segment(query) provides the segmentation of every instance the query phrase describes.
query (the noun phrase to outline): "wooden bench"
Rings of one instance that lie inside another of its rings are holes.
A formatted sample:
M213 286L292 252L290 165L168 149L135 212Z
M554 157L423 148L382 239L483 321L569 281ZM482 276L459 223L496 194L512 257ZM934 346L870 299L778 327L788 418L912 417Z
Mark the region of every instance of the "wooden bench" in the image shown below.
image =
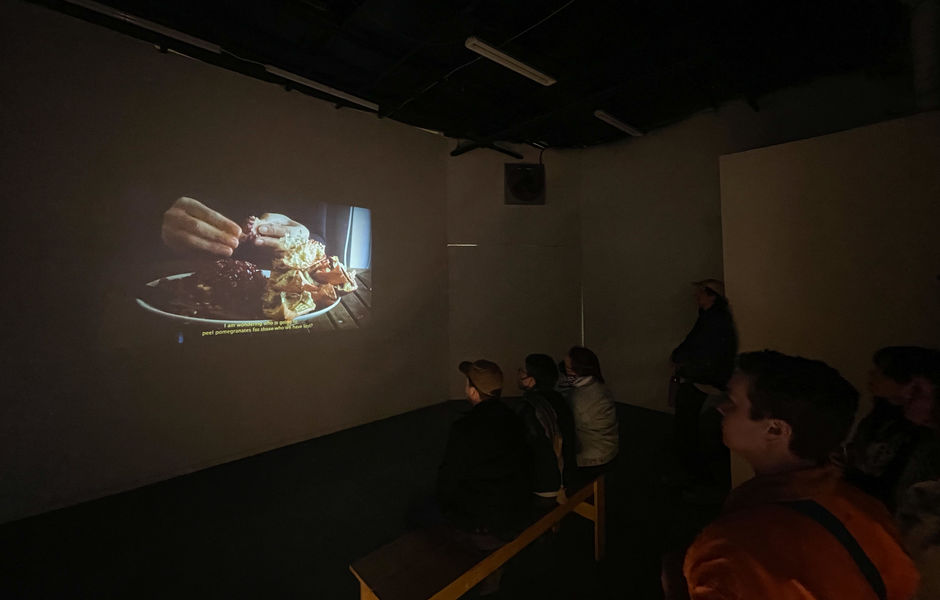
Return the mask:
M362 600L449 600L459 598L535 540L559 523L568 514L574 512L594 522L594 556L597 561L602 559L605 549L605 499L604 476L602 475L568 497L568 501L555 507L539 518L513 540L490 553L476 551L459 542L443 527L410 532L350 565L350 570L360 583L360 596Z

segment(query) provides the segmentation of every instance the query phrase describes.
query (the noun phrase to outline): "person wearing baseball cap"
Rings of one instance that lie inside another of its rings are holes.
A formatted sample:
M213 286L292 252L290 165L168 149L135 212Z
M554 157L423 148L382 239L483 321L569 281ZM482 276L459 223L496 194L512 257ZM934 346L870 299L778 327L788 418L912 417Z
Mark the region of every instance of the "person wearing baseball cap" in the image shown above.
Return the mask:
M499 366L495 363L484 359L473 361L464 361L457 367L467 378L468 388L467 392L469 401L475 405L485 399L499 398L503 383L503 374ZM471 391L475 393L471 396Z
M718 483L722 486L726 484L724 475L717 475L717 470L727 470L719 464L724 462L727 452L720 440L720 417L714 409L701 417L703 405L710 394L720 394L733 372L738 343L735 326L722 281L711 278L693 282L693 295L698 311L698 317L692 329L681 344L670 353L674 371L671 383L675 413L674 425L676 449L683 472L674 479L685 483L710 485Z
M461 362L458 368L466 379L465 394L473 408L452 425L437 482L438 501L443 513L456 527L477 536L479 544L490 546L512 539L524 527L529 508L529 456L522 420L500 398L503 385L503 372L497 364L487 359Z

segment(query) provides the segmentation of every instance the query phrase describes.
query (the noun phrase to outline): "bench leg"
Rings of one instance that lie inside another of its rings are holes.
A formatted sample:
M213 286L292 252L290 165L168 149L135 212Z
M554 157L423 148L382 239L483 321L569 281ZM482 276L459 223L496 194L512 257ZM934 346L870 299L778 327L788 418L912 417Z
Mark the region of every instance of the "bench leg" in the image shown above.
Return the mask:
M377 596L373 592L364 582L360 581L360 600L379 600Z
M596 513L594 521L595 529L594 544L595 560L599 561L603 559L606 548L606 520L605 513L606 509L605 480L603 476L594 481L594 505Z

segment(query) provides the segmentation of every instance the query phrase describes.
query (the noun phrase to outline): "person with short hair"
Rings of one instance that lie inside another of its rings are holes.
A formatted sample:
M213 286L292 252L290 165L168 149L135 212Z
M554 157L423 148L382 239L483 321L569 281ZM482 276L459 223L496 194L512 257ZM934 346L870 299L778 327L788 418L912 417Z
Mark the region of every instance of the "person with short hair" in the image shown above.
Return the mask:
M729 383L729 399L720 406L724 443L753 466L756 476L731 492L721 515L703 530L686 553L683 569L692 600L725 598L796 599L907 599L913 597L918 581L917 569L902 548L894 522L883 505L842 480L827 459L849 431L858 405L858 393L836 370L822 362L766 350L739 355L736 370Z
M920 600L940 598L940 352L923 348L921 368L922 375L912 374L913 385L909 390L909 399L903 406L903 418L916 427L916 434L904 468L900 472L893 497L897 505L896 514L905 548L921 572L921 583L916 597Z
M548 505L562 498L563 491L571 482L572 474L576 466L576 437L573 415L565 399L554 389L558 378L558 371L552 358L544 354L530 354L525 359L524 367L519 370L519 386L523 391L523 397L519 405L519 413L526 428L526 437L532 451L533 469L532 491Z
M880 349L873 355L873 365L869 372L869 388L874 397L874 408L858 425L852 439L838 458L844 469L844 475L847 480L885 503L892 512L907 488L917 482L940 478L940 435L935 414L940 386L940 353L934 349L912 346L894 346Z
M604 471L617 455L619 450L619 425L613 395L606 385L597 356L592 350L579 346L574 346L569 351L564 360L567 383L565 390L574 420L577 443L576 462L580 470L582 479L594 477Z
M462 362L458 369L466 377L465 394L473 408L452 424L443 460L439 468L437 485L439 505L444 515L459 528L475 533L491 535L504 540L513 538L524 526L528 515L530 496L529 451L525 442L524 428L520 419L500 398L503 385L503 373L496 363L483 359Z

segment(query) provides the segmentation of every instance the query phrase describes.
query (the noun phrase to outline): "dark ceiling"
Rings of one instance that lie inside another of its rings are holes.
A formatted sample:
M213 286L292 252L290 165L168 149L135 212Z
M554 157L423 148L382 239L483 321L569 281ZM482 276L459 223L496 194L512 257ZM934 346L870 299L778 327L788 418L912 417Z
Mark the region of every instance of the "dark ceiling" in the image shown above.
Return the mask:
M484 146L497 140L556 147L580 147L616 140L627 135L592 116L595 110L602 109L643 131L661 127L731 99L744 98L758 111L763 94L827 75L862 70L874 77L886 77L908 69L908 7L897 0L668 1L664 0L259 0L247 3L216 0L107 0L107 6L221 46L221 55L205 51L88 8L88 2L41 1L57 9L241 72L348 105L343 101L265 73L262 64L271 65L376 103L379 115ZM477 55L463 46L469 36L477 36L558 80L547 88Z

